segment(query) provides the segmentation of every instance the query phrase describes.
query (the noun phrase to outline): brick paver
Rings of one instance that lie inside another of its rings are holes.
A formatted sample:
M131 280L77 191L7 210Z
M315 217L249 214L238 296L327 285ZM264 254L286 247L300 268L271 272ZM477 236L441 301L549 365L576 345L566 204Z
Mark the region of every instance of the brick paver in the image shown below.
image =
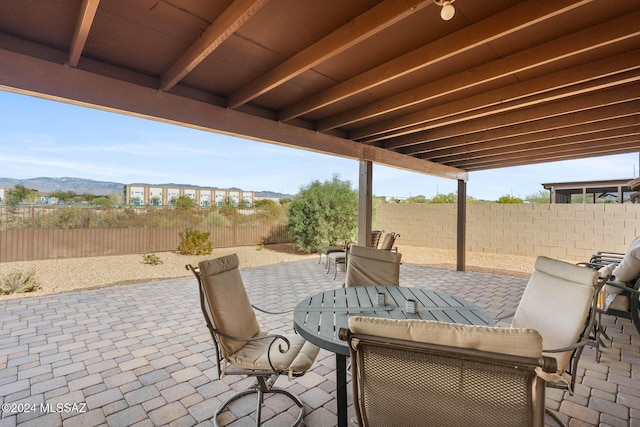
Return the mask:
M0 301L0 404L21 404L21 413L3 410L0 416L0 426L78 426L210 425L214 409L235 390L245 387L250 382L231 376L218 381L211 341L201 316L195 278L176 279L4 301ZM580 368L580 378L573 397L553 389L548 392L548 407L560 410L560 417L570 425L640 425L640 338L630 321L604 316L603 323L614 340L612 348L604 349L601 363L594 362L594 349L585 349ZM515 310L527 279L470 272L459 272L404 263L401 268L401 285L426 287L454 294L473 301L495 317ZM280 310L294 307L296 302L312 293L340 286L345 273L340 273L335 281L315 259L240 270L252 303L267 309ZM330 352L322 350L308 375L290 382L281 377L277 384L299 394L305 403L305 425L312 427L334 426L336 417L335 384L335 359ZM263 413L264 425L281 426L292 420L296 409L280 396L268 396ZM238 426L253 425L254 401L239 401L219 417L222 425ZM292 331L292 319L286 316L258 314L260 323L285 334Z

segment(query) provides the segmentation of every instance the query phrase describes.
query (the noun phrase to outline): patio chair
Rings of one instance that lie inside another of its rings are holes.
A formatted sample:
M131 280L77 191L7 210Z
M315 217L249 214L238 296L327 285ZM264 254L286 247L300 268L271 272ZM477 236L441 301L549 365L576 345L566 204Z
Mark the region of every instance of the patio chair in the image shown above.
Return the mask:
M399 286L399 281L400 265L402 254L378 249L353 245L350 249L346 270L345 287L375 285L388 286Z
M640 235L634 239L625 253L605 252L596 252L587 263L580 263L593 268L600 268L604 265L612 263L615 267L611 276L599 298L599 315L606 314L631 320L636 329L640 334L640 303L639 299L640 281ZM610 340L603 329L598 327L598 332L602 333L606 339Z
M296 334L269 334L261 329L252 306L247 295L238 267L239 261L236 254L200 262L197 268L190 265L186 266L198 279L201 309L214 343L218 376L220 380L226 375L241 375L255 378L253 385L249 388L235 393L219 405L214 414L213 423L218 427L218 417L230 403L242 397L255 393L257 397L256 418L256 425L260 426L262 405L265 393L275 393L285 395L298 406L299 412L293 426L300 425L304 412L303 404L299 397L285 389L273 387L279 375L288 375L290 379L304 374L312 365L320 349Z
M337 276L338 266L341 265L346 266L347 261L349 254L349 248L354 243L349 243L341 250L332 250L327 256L327 262L326 266L327 270L327 275L331 269L331 265L335 265L334 277L334 281ZM382 230L372 230L371 247L373 248L377 248L379 244L381 236L385 232Z
M400 236L400 235L392 232L385 235L384 239L383 239L379 249L383 250L392 251L392 250L397 252L397 247L393 247L396 241Z
M511 328L529 328L537 330L543 338L544 354L556 358L557 370L552 374L544 374L548 386L568 390L572 395L575 386L578 362L585 346L593 344L590 336L595 324L597 309L597 292L606 282L608 275L600 278L597 270L541 256L536 259L535 268L524 291L511 323ZM547 411L559 424L563 424L554 413ZM500 318L512 317L508 315Z
M349 343L354 404L357 421L359 426L404 426L483 427L544 426L545 381L538 373L556 371L555 359L542 355L542 338L536 330L464 325L422 320L394 319L354 316L349 319L349 329L340 329L339 338Z

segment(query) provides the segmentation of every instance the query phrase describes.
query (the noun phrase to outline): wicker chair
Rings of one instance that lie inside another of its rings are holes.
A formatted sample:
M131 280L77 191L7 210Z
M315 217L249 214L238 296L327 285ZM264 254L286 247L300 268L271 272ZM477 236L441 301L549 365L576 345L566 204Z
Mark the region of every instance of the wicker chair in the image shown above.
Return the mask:
M265 393L277 393L287 396L298 406L299 412L293 426L300 425L304 414L303 404L299 397L287 390L273 386L279 375L287 375L291 378L303 375L312 365L320 349L296 334L279 335L268 334L260 329L255 313L249 300L238 267L239 263L238 256L234 254L198 263L198 268L189 265L185 266L193 272L198 281L201 307L206 324L211 334L215 348L218 374L219 380L225 375L241 375L254 377L256 381L251 387L233 394L216 409L213 419L214 425L218 426L217 418L229 403L244 396L252 394L257 394L256 425L260 426L263 398Z
M346 269L345 287L374 285L389 286L399 286L399 281L400 265L402 254L383 250L358 246L351 246Z
M555 372L555 359L542 355L542 337L535 330L474 326L419 320L399 320L354 316L349 319L349 329L341 329L338 336L349 343L353 392L357 422L361 426L404 426L481 427L544 426L545 381L537 372Z

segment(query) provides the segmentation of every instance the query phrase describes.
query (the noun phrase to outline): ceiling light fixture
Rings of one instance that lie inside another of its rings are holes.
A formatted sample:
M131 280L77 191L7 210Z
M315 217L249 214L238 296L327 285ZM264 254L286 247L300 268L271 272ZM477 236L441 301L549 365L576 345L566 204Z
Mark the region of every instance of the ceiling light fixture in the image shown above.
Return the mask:
M441 12L441 18L446 21L452 19L455 14L455 9L453 5L452 4L456 0L434 0L434 3L442 7Z

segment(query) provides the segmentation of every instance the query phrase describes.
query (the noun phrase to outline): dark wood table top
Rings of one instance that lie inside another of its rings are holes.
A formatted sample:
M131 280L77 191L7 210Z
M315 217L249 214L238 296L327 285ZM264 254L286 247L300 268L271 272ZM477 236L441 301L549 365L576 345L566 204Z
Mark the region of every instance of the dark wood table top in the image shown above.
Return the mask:
M493 321L487 312L470 301L446 293L420 288L385 286L367 286L361 287L339 288L315 294L301 301L294 310L294 327L301 336L315 345L341 355L349 355L347 344L338 338L339 328L348 328L348 317L356 315L401 319L420 319L474 325L493 325ZM406 299L413 299L417 301L417 314L406 313ZM377 306L377 292L386 292L386 306Z

